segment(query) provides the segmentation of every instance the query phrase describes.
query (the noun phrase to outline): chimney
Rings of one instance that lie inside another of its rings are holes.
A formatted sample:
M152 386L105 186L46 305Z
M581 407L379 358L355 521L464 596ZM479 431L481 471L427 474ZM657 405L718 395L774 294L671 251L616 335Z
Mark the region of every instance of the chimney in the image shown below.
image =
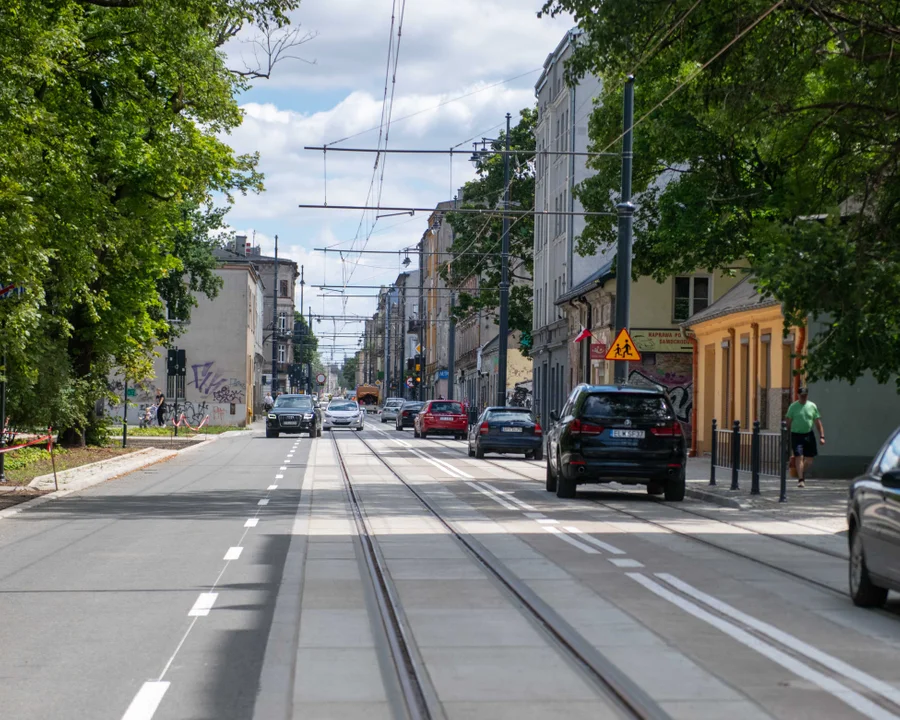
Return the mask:
M247 254L246 248L248 244L246 235L236 235L233 249L235 253L242 256Z

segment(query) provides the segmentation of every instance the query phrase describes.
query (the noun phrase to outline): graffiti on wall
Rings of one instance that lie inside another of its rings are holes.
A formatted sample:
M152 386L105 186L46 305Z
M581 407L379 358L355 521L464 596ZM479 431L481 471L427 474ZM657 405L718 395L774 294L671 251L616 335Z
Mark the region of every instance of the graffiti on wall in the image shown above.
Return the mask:
M193 378L188 384L194 386L200 394L207 396L211 395L216 402L227 403L243 403L246 390L246 383L236 378L229 378L215 369L215 360L202 363L198 363L191 366Z
M641 364L631 364L632 369L629 374L629 382L639 385L651 384L664 386L668 393L677 417L684 424L690 425L693 399L692 355L681 353L644 353Z

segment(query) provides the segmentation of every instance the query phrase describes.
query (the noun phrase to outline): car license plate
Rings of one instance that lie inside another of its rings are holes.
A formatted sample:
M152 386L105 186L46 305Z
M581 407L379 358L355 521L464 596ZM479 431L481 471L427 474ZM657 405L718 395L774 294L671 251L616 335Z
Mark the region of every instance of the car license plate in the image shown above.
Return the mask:
M501 428L501 432L520 433L524 430L520 427L505 427Z
M449 416L442 416L438 419L441 421L449 422L453 421L453 417Z
M351 420L347 419L335 419L334 423L339 424L349 424Z
M611 430L611 437L616 438L641 439L645 437L645 430Z

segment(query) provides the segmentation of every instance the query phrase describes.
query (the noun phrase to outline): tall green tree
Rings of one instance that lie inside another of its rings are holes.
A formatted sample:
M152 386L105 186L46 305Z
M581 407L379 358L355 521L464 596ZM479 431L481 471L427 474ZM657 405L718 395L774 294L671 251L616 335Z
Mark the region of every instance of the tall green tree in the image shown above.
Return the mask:
M440 258L444 281L458 288L472 277L478 278L479 293L460 291L455 314L460 319L479 311L487 312L498 320L501 267L502 208L504 193L504 155L496 153L505 149L505 131L491 146L492 153L479 160L476 179L467 183L463 189L461 208L501 208L497 213L448 213L448 219L456 234L450 249L452 258ZM511 217L509 235L510 300L509 331L520 331L526 340L530 338L533 323L532 292L534 221L532 215L519 215ZM535 182L534 178L536 109L527 108L520 111L519 121L510 129L510 192L511 208L518 211L531 209L534 205Z
M147 376L152 349L170 336L161 298L174 302L177 314L187 317L190 289L214 294L207 231L221 224L223 209L215 209L214 200L263 189L255 155L239 156L221 139L242 122L235 96L247 86L248 71L229 69L221 46L248 24L269 32L282 26L300 0L0 0L0 282L19 284L26 292L19 300L0 305L0 343L7 349L11 412L17 422L67 427L69 440L92 436L98 427L95 406L104 394L110 369L120 366L131 378Z
M295 362L304 364L311 363L313 373L319 373L324 367L319 350L319 339L312 330L301 312L295 310L295 326L297 331L294 335L294 354Z
M662 4L648 0L549 0L544 12L573 12L585 34L568 67L570 78L593 72L604 80L604 89L589 124L594 150L618 150L622 131L621 94L626 74L636 74L635 191L639 193L635 232L635 272L660 278L698 268L727 268L743 258L750 260L762 291L782 301L788 323L803 323L808 316L825 322L827 331L812 338L805 367L810 378L855 380L868 370L880 381L900 380L900 149L900 65L894 55L900 35L900 2L874 3L863 0L811 0L773 4L767 0L676 0ZM588 210L613 210L619 194L619 166L615 158L594 161L597 174L579 188L580 199ZM609 221L591 217L578 249L586 253L615 241L615 226Z
M346 388L356 388L356 377L358 365L358 357L354 356L352 357L345 358L341 371L341 377Z

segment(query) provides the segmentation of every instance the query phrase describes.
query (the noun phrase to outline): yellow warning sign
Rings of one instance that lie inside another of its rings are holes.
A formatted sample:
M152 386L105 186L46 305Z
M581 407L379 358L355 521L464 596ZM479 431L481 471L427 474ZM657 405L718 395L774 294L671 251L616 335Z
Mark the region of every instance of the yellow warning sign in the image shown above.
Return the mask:
M636 346L627 329L623 328L605 355L606 360L637 362L641 361L641 356Z

